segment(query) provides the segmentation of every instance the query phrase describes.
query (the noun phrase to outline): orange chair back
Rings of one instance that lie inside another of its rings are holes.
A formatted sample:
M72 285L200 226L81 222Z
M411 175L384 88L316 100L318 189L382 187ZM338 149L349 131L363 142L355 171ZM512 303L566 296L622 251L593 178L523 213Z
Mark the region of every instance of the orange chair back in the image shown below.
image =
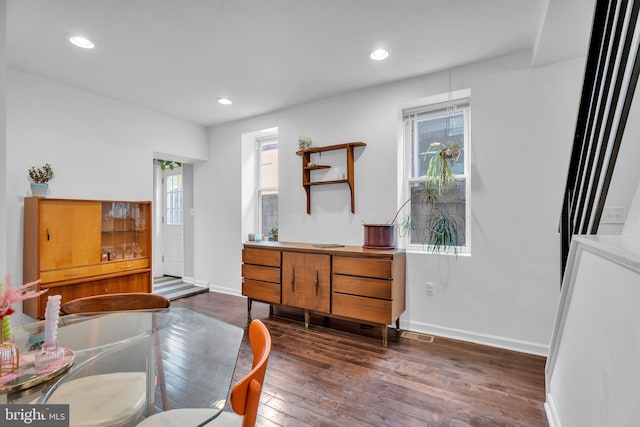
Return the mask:
M115 294L108 294L85 297L66 302L62 305L60 310L62 314L72 314L96 312L131 310L141 310L160 309L169 307L170 301L165 297L161 295L148 293L117 293Z
M232 409L238 414L243 416L242 427L251 427L255 426L260 398L261 393L267 366L271 351L271 337L269 332L265 325L259 320L255 319L251 323L249 327L249 339L253 354L252 370L232 388L230 399Z

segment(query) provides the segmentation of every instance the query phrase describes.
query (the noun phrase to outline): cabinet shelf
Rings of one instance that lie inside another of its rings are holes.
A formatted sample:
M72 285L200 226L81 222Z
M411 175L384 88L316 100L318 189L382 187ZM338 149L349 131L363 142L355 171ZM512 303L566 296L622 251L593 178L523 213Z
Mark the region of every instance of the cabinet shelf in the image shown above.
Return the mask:
M309 182L303 183L303 186L313 186L318 185L335 184L346 183L350 182L346 179L340 179L342 180L337 180L319 181Z
M332 167L329 165L317 165L315 166L304 166L303 170L313 170L324 169L328 169Z
M351 200L351 212L355 214L354 181L354 151L355 147L363 147L367 144L363 142L350 142L346 143L319 147L313 147L297 151L296 154L302 157L302 171L303 169L302 184L306 192L307 208L307 214L311 213L310 194L310 188L317 185L338 184L345 183L349 185ZM316 181L311 181L311 171L321 169L327 169L332 167L329 165L324 165L306 166L311 163L311 155L328 151L340 150L342 149L346 150L347 162L347 171L345 179L338 180Z

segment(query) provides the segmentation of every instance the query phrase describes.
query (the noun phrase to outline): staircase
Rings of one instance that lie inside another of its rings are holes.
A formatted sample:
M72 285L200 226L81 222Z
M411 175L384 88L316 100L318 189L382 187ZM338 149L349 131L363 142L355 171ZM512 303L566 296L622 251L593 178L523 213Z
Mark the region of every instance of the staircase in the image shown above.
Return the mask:
M208 292L208 288L184 282L182 278L170 276L154 277L153 284L153 293L162 295L168 298L169 300L173 300L193 295L204 292Z

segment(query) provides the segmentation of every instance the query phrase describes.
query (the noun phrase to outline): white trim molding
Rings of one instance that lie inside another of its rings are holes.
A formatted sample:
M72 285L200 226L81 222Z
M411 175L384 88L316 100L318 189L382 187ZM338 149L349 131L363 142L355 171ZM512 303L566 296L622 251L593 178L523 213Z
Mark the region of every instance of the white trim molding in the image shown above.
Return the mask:
M465 341L488 346L525 353L542 356L547 356L549 348L548 345L513 339L511 338L479 333L465 330L446 327L430 324L418 322L408 322L408 330L429 334L442 337Z

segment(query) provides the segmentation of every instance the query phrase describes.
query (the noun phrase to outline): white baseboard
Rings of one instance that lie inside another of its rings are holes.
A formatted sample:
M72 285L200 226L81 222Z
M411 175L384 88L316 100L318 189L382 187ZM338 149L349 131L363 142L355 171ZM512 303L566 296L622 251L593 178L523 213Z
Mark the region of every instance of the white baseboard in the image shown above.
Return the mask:
M208 281L193 280L193 282L188 282L190 283L194 284L193 285L202 287L209 288L209 284L210 285ZM184 282L184 279L183 280Z
M418 322L408 322L408 327L403 327L403 329L459 340L510 350L541 356L547 356L550 346L541 344L485 334L481 334L469 331Z
M230 295L243 297L240 290L234 288L230 288L216 285L208 285L209 291L221 293Z
M551 393L547 393L547 399L544 404L544 407L549 427L561 427L560 421L554 401L553 397Z
M196 284L196 280L192 277L184 276L183 278L182 276L182 281L186 283L193 284L195 285Z

